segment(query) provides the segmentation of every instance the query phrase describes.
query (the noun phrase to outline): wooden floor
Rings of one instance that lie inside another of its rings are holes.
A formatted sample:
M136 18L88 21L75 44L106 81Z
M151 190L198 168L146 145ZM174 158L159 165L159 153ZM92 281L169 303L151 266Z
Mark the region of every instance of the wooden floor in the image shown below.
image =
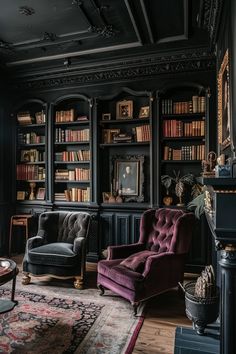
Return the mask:
M146 309L145 319L134 348L133 354L174 354L174 348L175 330L177 326L191 326L191 323L185 315L184 296L176 289L174 289L151 299L147 302ZM96 287L96 264L92 263L87 263L87 287ZM12 257L18 265L22 263L22 256ZM192 276L190 274L190 278L185 280L191 280Z
M192 326L192 323L188 319L185 314L184 294L182 294L178 289L174 289L151 299L147 302L145 318L144 322L136 342L133 352L133 354L173 354L174 350L175 330L177 326ZM87 268L88 272L90 273L88 277L90 285L93 286L96 281L96 264L88 263ZM185 281L190 281L195 275L186 275Z

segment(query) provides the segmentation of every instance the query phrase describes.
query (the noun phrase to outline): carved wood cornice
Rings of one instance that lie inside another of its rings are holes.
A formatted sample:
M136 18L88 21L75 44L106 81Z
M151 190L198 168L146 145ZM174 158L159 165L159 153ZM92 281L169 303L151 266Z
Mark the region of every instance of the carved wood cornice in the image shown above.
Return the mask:
M88 86L92 84L96 84L115 81L125 81L133 79L143 79L163 74L200 71L207 71L215 69L215 57L204 49L196 49L183 52L161 55L152 55L135 58L127 58L120 61L116 60L95 64L86 65L84 68L71 65L70 69L65 70L64 67L60 70L52 72L48 71L40 72L36 74L27 75L27 77L14 77L14 87L17 89L35 89L39 90L60 88L70 86Z

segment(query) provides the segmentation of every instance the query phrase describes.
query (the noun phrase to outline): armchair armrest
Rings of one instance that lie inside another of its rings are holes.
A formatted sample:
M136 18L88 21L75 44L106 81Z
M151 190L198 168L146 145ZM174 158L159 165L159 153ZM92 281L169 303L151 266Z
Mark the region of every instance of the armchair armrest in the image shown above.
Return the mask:
M78 237L74 240L73 251L76 255L77 254L82 250L83 250L86 240L84 237Z
M31 250L32 249L40 246L43 245L44 239L43 237L37 235L33 237L28 239L26 244L26 248L27 250Z
M170 253L163 253L148 257L146 261L144 271L142 275L147 278L150 274L154 274L156 279L156 271L160 274L166 275L170 273L174 273L177 268L179 268L179 264L182 265L184 264L184 259L185 259L183 255L176 254L172 252L168 252Z
M112 246L108 246L108 255L107 259L109 260L116 259L122 259L126 258L135 253L145 250L145 244L140 243L136 243L134 244L126 245Z

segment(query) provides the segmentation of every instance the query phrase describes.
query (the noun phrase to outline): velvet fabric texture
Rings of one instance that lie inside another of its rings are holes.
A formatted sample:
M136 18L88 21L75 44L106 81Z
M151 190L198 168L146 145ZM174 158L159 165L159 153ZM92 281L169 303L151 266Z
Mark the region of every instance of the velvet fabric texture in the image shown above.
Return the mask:
M23 262L23 272L32 274L33 275L42 275L47 274L59 276L77 276L84 272L86 249L86 241L89 234L91 219L90 214L83 212L77 212L59 211L57 212L48 212L42 213L39 217L38 231L36 236L28 239L26 246L26 251Z
M181 210L166 208L161 208L157 209L150 209L143 213L140 224L140 234L138 242L130 245L108 246L108 259L98 262L98 272L97 281L98 285L111 290L132 302L137 303L157 294L176 286L183 280L185 257L190 247L192 232L194 228L195 218L193 213L187 213Z

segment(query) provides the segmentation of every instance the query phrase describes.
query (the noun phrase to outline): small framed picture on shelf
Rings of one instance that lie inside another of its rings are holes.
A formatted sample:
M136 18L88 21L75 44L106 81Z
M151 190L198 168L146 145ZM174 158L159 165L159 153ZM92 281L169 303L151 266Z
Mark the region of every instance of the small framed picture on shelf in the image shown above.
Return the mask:
M133 117L133 101L131 100L124 100L117 102L116 107L116 119L132 119Z
M45 114L42 110L41 112L36 112L35 115L36 124L44 124L45 122Z
M37 201L38 200L44 200L45 198L45 188L38 188L36 196Z
M143 167L144 163L144 155L128 155L123 158L121 157L114 157L114 181L115 185L113 186L114 192L118 193L122 197L123 197L125 202L129 202L131 201L136 202L140 202L144 201L144 171Z
M140 108L139 117L140 118L149 118L149 114L150 110L149 106L144 106Z
M102 115L102 119L103 121L107 121L111 120L111 113L103 113Z
M20 201L25 200L26 196L26 192L24 191L17 191L17 200Z

